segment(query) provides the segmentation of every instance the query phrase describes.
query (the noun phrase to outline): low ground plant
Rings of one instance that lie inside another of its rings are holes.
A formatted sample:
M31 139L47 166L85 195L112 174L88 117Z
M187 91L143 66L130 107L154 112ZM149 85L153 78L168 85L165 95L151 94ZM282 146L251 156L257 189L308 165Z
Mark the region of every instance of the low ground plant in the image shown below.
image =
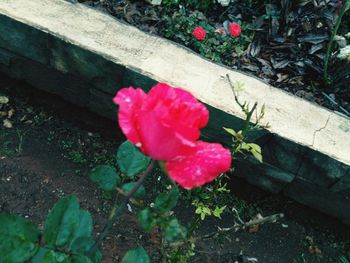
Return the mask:
M220 25L214 25L208 22L204 16L200 13L191 13L186 9L182 8L171 17L168 16L164 17L164 24L165 31L164 36L191 48L210 60L220 63L224 63L230 65L234 62L234 58L237 58L243 55L243 53L251 42L254 34L252 26L239 20L233 21L226 21Z

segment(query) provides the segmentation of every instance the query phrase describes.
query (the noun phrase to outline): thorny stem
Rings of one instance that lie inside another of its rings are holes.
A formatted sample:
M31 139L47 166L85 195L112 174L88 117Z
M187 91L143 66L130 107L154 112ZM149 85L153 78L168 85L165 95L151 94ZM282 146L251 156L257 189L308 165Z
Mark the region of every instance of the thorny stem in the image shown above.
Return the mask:
M116 221L123 213L127 205L132 197L139 188L143 183L148 174L151 172L154 166L155 161L153 159L150 164L144 173L142 173L140 177L133 187L127 194L121 204L119 204L115 202L110 212L110 214L107 222L101 234L99 235L94 244L91 248L88 253L89 256L92 256L96 251Z
M246 109L244 104L243 104L239 101L238 96L236 93L234 86L228 74L226 74L226 76L232 91L236 102L240 107L245 114L248 115L249 113Z
M228 74L226 74L229 84L233 93L236 103L240 106L241 110L245 113L246 117L242 131L242 136L245 137L246 133L249 131L250 123L253 113L255 112L258 104L255 102L251 110L250 110L243 104L239 101L238 96L236 92L233 84Z
M331 35L330 41L328 42L326 55L324 61L324 68L323 77L324 81L328 84L330 84L330 80L328 74L328 70L331 53L332 52L333 44L334 40L339 28L342 20L342 18L346 12L350 7L350 0L345 0L341 9L334 28Z

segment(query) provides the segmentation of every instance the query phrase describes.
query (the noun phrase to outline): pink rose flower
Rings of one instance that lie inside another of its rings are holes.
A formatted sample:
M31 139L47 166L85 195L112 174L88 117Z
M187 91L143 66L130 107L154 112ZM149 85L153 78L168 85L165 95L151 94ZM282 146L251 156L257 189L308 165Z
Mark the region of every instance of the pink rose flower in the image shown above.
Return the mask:
M161 160L166 162L166 168L171 178L185 188L188 189L202 185L213 180L220 174L226 171L230 168L231 160L231 155L230 151L224 148L219 144L202 142L198 140L200 136L200 128L203 128L208 122L209 115L208 111L204 105L197 101L195 97L185 90L178 88L174 88L164 83L159 83L146 94L142 89L130 87L121 89L116 95L113 100L119 107L118 117L119 121L119 125L129 141L138 147L145 154L156 160Z
M192 35L194 35L196 39L200 41L205 39L206 35L206 30L204 28L199 26L199 27L194 28L194 31L193 29Z
M241 31L241 26L237 23L234 22L229 25L229 30L230 34L234 37L238 37L240 35Z

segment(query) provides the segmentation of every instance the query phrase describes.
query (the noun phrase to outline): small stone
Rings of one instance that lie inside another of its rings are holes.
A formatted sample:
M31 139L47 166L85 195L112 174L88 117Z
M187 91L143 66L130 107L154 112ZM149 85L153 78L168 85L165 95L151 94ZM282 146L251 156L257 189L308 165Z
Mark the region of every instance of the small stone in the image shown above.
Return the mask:
M128 205L127 203L127 208L129 212L133 212L132 208L129 203Z
M323 23L322 22L318 22L316 26L318 28L319 28L323 27Z

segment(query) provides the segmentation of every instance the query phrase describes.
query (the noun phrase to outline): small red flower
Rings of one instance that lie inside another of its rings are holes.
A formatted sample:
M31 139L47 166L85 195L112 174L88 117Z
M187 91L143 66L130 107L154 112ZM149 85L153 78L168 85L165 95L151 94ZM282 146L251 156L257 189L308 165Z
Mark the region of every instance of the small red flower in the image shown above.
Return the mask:
M200 41L205 39L206 35L206 30L204 28L199 26L199 27L194 28L194 31L193 29L192 35L194 35L196 39Z
M241 31L241 26L237 23L234 22L229 25L229 30L230 34L234 37L238 37L240 35Z

